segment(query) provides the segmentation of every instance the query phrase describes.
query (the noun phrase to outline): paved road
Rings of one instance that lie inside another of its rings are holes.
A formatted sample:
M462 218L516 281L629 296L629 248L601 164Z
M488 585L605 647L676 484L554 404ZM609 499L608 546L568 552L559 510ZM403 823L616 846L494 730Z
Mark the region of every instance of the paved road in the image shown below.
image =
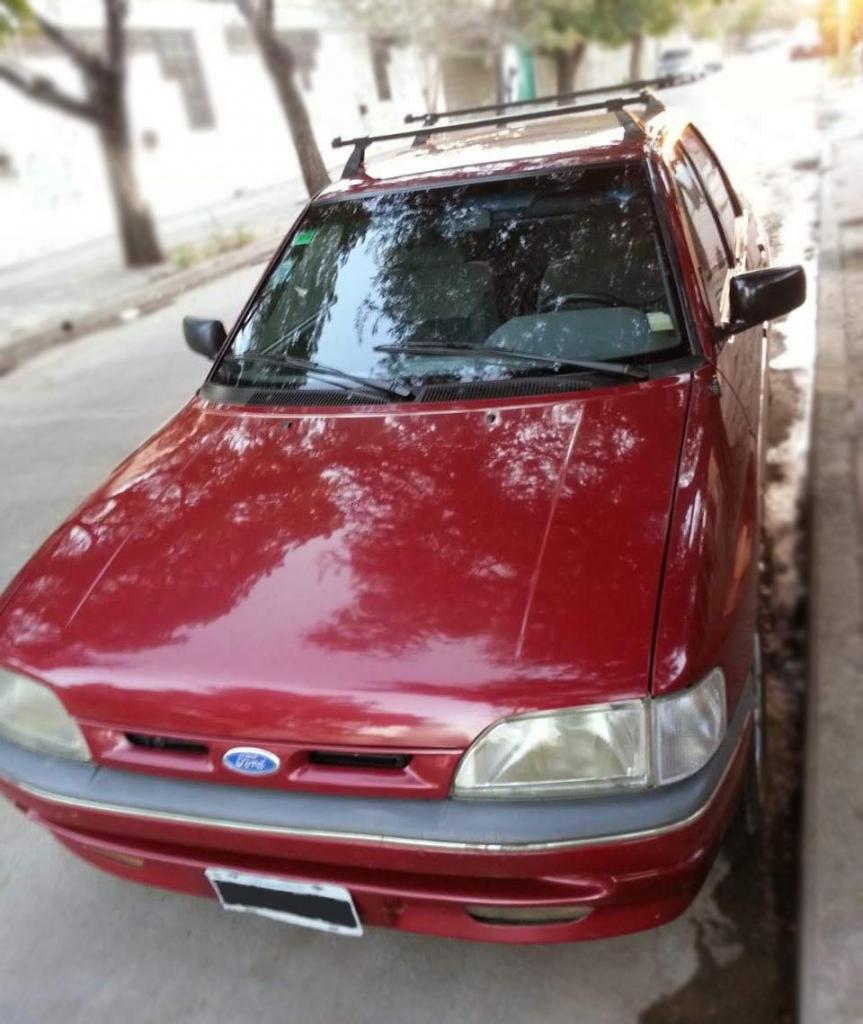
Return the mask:
M771 860L731 868L741 851L727 848L691 912L656 932L598 943L559 947L495 948L373 930L358 942L221 913L215 903L136 887L95 872L63 851L5 804L0 809L0 1020L5 1024L97 1024L113 1020L207 1022L253 1016L263 1022L406 1024L410 1022L622 1022L777 1021L787 1005L788 978L781 905L777 910ZM0 381L1 585L42 537L123 455L166 417L197 385L204 366L181 346L178 318L186 311L232 318L256 273L247 269L185 296L182 308L170 307L125 327L88 338L43 356ZM818 73L812 66L789 68L776 53L732 64L724 74L680 93L700 114L707 130L722 132L721 148L767 208L775 238L789 260L803 256L810 241L815 175L805 162L819 155L813 112ZM774 451L779 470L791 435L799 428L799 392L792 389ZM773 720L782 740L794 726L782 703ZM795 97L794 132L778 110ZM786 527L792 512L778 504L776 532ZM749 87L758 79L762 106L756 107ZM797 358L796 372L805 374L805 343ZM806 318L788 335L806 337ZM789 153L804 164L790 172ZM734 134L732 112L744 118ZM773 475L786 487L786 473Z
M0 246L0 346L42 330L52 331L61 324L74 325L98 310L100 296L108 296L132 307L143 289L169 287L177 269L170 252L183 245L201 246L220 238L231 238L239 229L263 243L275 239L289 227L307 197L300 180L292 180L279 185L168 218L158 225L162 245L169 259L156 267L129 269L123 265L116 237L100 238L32 260L11 263L8 246Z

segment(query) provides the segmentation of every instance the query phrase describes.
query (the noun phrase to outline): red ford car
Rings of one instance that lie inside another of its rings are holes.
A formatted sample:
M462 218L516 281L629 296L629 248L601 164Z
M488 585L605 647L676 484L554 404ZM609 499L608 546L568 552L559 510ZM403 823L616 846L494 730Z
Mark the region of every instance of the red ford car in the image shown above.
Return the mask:
M804 301L803 270L770 267L764 233L698 131L647 93L543 110L519 107L467 123L431 116L367 163L375 138L357 139L343 178L309 203L229 333L217 322L186 318L186 341L214 361L203 388L49 538L0 599L0 789L20 809L88 862L131 880L217 899L226 907L351 935L373 925L475 940L541 942L593 939L656 926L680 914L693 899L743 795L758 796L762 722L756 615L765 407L766 323Z

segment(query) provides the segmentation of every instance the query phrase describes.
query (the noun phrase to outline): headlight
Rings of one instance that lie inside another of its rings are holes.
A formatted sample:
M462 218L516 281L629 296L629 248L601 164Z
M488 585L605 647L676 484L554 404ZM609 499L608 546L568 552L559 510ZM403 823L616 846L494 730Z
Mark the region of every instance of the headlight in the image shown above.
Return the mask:
M692 774L705 765L721 743L726 727L725 685L722 671L716 668L697 685L668 697L544 712L504 719L481 734L464 755L456 772L452 793L457 797L531 798L572 795L592 791L636 789L668 783Z
M0 736L37 751L78 761L89 761L91 757L87 743L77 724L51 689L28 678L0 668Z

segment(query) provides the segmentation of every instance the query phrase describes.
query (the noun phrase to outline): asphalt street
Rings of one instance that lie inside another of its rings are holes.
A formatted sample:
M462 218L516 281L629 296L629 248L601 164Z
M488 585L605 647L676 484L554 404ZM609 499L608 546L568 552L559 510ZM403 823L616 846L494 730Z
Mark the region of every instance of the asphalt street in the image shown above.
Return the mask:
M785 898L790 863L728 846L693 908L679 920L658 930L621 939L559 947L493 947L371 929L357 941L222 912L216 903L130 885L80 863L9 806L0 808L0 1020L5 1024L85 1024L249 1019L310 1024L418 1024L422 1022L605 1022L780 1021L788 1012L791 981L788 938L794 902ZM260 270L251 267L185 295L181 302L124 326L51 350L0 380L0 587L7 581L43 537L134 447L189 396L203 377L204 363L184 348L179 321L185 312L233 319ZM822 71L818 63L791 64L776 50L730 62L723 73L669 96L689 109L766 218L778 256L814 267L814 218L821 144L815 109ZM780 395L771 459L770 527L780 557L775 616L781 630L798 608L800 584L791 565L799 536L796 516L808 407L806 388L812 357L814 313L809 309L790 319L779 339L772 366ZM770 719L780 753L795 743L796 705L778 677ZM790 842L795 764L784 757L774 848ZM783 637L774 641L774 656L783 651Z

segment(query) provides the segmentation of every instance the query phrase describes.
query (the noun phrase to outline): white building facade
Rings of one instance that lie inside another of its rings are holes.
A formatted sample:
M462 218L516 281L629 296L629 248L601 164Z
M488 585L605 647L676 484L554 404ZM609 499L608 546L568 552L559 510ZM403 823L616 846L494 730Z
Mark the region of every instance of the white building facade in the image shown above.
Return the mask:
M297 178L299 169L284 114L247 29L234 4L179 0L133 0L129 20L129 91L136 166L142 191L158 220ZM93 127L34 102L0 82L0 266L26 260L114 232L114 221L101 153ZM334 135L398 129L406 112L424 109L418 58L412 48L367 33L335 6L295 3L279 8L279 25L291 43L299 65L298 76L325 161L335 167L343 164L347 152L330 148ZM49 76L70 92L81 93L77 70L43 38L31 38L15 45L14 57L30 70ZM82 41L97 46L102 20L101 0L44 0L38 7Z
M136 166L142 193L159 222L299 178L299 169L284 114L248 30L233 0L131 0L129 20L129 94ZM350 16L346 0L286 0L277 4L278 24L296 56L300 83L325 162L338 171L348 152L330 148L333 136L399 130L406 113L426 110L426 101L451 108L495 99L495 62L489 41L479 34L471 38L454 29L440 64L397 38L374 33ZM0 269L114 233L114 218L98 140L92 126L28 99L0 81ZM36 0L39 9L86 45L99 46L104 17L102 0ZM81 85L76 68L48 42L37 35L12 44L12 56L31 71L48 76L69 92L80 94ZM611 51L590 47L579 75L580 86L625 80L628 69L628 48ZM554 91L551 62L536 59L536 87L540 93ZM644 69L650 68L656 43L649 44Z

